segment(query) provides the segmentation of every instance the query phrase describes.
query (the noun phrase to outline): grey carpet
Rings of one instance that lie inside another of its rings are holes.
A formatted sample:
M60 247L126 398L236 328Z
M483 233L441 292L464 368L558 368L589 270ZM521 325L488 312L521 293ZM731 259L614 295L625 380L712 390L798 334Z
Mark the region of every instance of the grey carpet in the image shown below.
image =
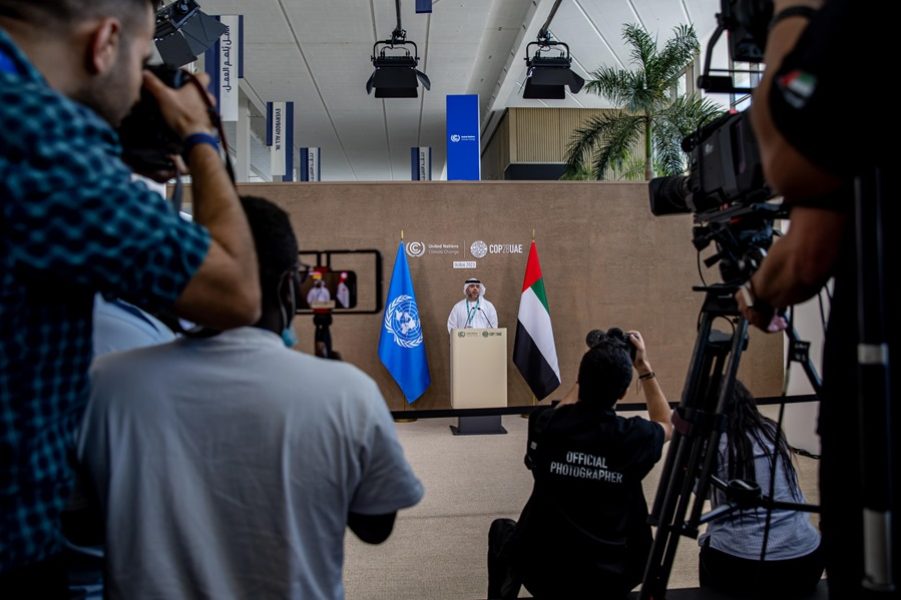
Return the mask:
M362 543L351 532L346 535L344 577L347 600L453 600L485 598L487 585L486 560L488 527L493 519L500 517L516 518L531 491L532 477L523 464L527 420L516 416L504 416L503 423L508 435L470 436L452 436L448 426L456 423L456 419L426 419L396 425L407 457L426 489L426 496L419 505L400 513L392 537L384 544L373 546ZM697 587L697 553L695 540L682 538L669 582L671 589ZM816 503L816 461L801 458L800 463L800 480L808 501ZM659 465L645 481L645 492L650 502L655 494L659 477Z

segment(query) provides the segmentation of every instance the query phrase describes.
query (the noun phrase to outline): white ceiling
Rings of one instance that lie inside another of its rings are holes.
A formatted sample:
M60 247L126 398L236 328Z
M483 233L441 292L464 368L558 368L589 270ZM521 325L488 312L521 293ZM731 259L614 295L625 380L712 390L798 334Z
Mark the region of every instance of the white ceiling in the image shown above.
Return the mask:
M526 43L534 41L555 0L433 0L432 14L415 14L414 0L401 0L403 28L419 48L420 67L431 79L432 87L417 98L377 99L366 94L365 83L373 70L370 60L374 41L389 38L395 21L395 0L200 0L201 8L209 14L244 14L244 91L257 102L292 100L295 104L295 146L321 146L322 180L408 180L410 176L410 146L432 146L434 178L445 170L445 96L449 94L479 94L483 147L506 107L610 107L606 99L582 92L557 101L525 100L521 97ZM703 44L714 29L719 0L563 0L549 28L554 38L570 44L574 70L587 79L589 72L603 65L629 66L629 54L620 37L624 23L639 23L664 43L677 24L693 22ZM264 146L254 143L254 162L268 162ZM265 135L263 119L254 119L252 127L259 137Z

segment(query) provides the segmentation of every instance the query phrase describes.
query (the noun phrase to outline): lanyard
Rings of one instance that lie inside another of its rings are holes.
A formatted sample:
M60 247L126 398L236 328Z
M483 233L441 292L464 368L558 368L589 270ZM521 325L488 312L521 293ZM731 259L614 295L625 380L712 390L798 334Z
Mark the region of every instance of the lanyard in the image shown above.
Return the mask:
M475 315L479 309L480 300L477 301L474 307L471 310L469 306L469 300L466 301L467 317L468 317L464 328L467 328L471 326L471 323Z

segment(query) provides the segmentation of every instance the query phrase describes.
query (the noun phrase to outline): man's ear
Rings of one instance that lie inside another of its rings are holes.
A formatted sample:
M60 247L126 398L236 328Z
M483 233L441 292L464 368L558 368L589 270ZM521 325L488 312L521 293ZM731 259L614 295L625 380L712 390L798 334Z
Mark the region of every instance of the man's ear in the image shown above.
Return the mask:
M107 73L112 69L118 57L120 46L123 42L122 25L118 18L106 17L94 21L88 34L88 45L86 51L86 68L89 74L94 75Z
M280 277L278 292L278 300L282 306L293 306L296 310L297 302L297 297L298 291L293 271L287 271Z

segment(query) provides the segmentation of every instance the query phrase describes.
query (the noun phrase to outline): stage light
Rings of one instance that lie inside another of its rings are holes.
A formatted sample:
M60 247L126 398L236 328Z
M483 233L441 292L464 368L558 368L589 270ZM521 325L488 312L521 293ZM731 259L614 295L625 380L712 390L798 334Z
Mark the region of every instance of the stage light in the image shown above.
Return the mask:
M571 59L568 45L562 42L550 40L547 34L543 38L540 33L538 42L530 42L527 46L526 52L527 74L522 98L533 99L565 99L565 87L569 87L571 93L578 93L585 83L583 78L571 70ZM542 55L553 50L560 50L559 54L555 56ZM538 46L533 54L529 56L529 49L533 46Z
M387 40L374 44L372 60L375 70L366 83L366 90L368 94L375 90L375 97L380 98L410 97L414 98L418 96L417 89L419 81L426 90L430 89L430 81L427 75L416 68L419 60L415 43ZM386 50L399 48L411 44L413 48L412 54L407 50L402 54L388 54ZM377 53L379 44L388 44Z
M216 19L204 13L195 0L177 0L157 10L154 40L163 62L173 66L179 67L191 62L213 45L227 28Z
M427 75L416 68L419 62L418 49L414 42L405 40L406 32L401 26L400 0L395 0L397 20L397 24L390 39L378 41L374 44L371 60L375 69L365 84L367 95L375 91L375 97L379 98L418 97L417 88L420 82L426 90L430 89L430 81Z

